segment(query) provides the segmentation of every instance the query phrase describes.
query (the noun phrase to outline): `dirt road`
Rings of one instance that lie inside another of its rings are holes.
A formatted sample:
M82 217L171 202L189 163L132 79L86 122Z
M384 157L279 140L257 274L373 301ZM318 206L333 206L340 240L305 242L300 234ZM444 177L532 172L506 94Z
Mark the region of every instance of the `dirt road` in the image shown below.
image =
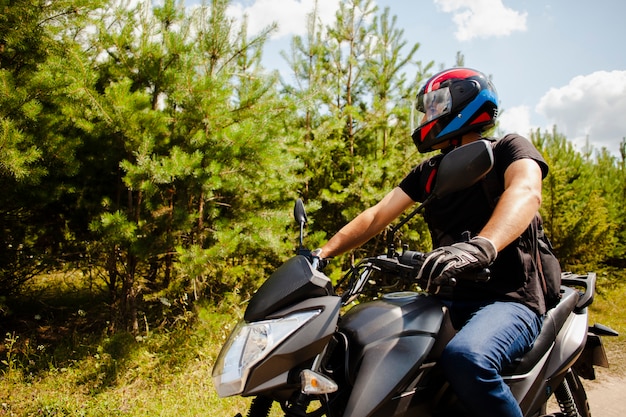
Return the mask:
M613 417L624 416L626 408L626 378L622 376L617 376L606 373L598 372L598 378L594 381L584 381L583 384L585 385L588 396L591 411L593 416L602 417Z
M626 408L626 376L613 373L609 370L601 369L596 368L597 378L595 381L590 381L582 380L585 387L590 405L591 412L594 417L624 417ZM553 401L548 410L550 412L558 411L558 406Z

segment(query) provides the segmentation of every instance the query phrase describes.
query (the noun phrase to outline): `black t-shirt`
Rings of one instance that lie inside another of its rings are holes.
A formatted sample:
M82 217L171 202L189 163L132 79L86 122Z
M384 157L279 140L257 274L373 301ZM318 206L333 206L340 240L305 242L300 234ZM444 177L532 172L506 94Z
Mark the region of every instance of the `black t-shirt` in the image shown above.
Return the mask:
M493 142L494 166L487 180L482 180L469 188L432 201L425 211L424 217L429 227L434 247L449 245L464 240L466 235L475 236L484 226L492 214L496 196L491 195L484 181L491 181L501 185L500 195L504 188L504 173L510 164L521 159L532 159L540 165L544 179L548 171L548 166L540 154L528 139L518 135L508 135L503 138ZM513 300L521 302L540 314L545 312L543 294L534 263L530 254L528 233L526 232L500 252L495 262L490 266L491 278L487 283L478 283L466 280L458 280L457 286L445 293L453 299L484 300L488 299ZM422 202L428 197L436 177L433 172L443 155L437 155L414 168L401 182L399 187L415 201Z

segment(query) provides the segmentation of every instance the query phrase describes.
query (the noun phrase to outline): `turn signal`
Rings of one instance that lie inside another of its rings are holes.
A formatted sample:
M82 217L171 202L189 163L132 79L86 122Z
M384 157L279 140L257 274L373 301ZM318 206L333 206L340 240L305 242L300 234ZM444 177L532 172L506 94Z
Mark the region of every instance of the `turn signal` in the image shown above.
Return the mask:
M303 370L300 375L301 381L301 390L303 394L310 394L315 395L331 393L337 391L338 385L333 381L325 376L309 370Z

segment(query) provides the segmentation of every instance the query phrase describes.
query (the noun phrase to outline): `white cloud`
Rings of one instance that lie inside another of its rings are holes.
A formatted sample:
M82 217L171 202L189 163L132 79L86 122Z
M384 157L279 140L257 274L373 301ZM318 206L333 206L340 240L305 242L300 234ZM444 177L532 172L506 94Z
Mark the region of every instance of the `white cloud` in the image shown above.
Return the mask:
M553 124L571 141L580 146L584 145L587 139L594 148L605 147L616 155L618 154L619 144L626 133L626 71L619 71L598 71L587 75L574 77L566 86L550 89L540 100L535 110L544 116Z
M228 15L240 20L246 15L248 20L248 30L250 34L257 34L274 22L278 23L278 30L272 36L273 39L295 35L304 35L307 29L306 25L307 19L307 15L313 11L315 4L315 0L258 0L251 2L234 1L229 7ZM335 13L338 8L339 0L317 0L317 12L320 20L323 25L330 23L334 18Z
M444 12L453 14L453 20L457 27L455 34L456 38L460 41L468 41L474 38L486 38L494 36L506 36L513 32L526 30L526 24L527 12L520 12L506 7L502 4L502 0L434 0L436 5Z
M530 107L526 106L518 106L507 109L504 109L498 119L498 134L501 136L510 133L516 133L529 138L531 130L537 129L531 123Z

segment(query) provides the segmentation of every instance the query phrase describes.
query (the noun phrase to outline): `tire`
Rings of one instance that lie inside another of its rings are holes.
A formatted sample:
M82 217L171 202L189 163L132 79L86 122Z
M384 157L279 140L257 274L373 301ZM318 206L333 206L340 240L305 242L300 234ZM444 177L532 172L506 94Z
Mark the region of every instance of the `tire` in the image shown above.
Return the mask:
M555 391L555 395L561 409L567 417L567 410L570 399L576 407L578 413L578 417L591 417L591 413L587 396L583 386L579 377L574 370L570 370L566 375L563 381Z
M247 417L268 417L272 406L273 400L270 398L262 396L258 396L253 399Z

